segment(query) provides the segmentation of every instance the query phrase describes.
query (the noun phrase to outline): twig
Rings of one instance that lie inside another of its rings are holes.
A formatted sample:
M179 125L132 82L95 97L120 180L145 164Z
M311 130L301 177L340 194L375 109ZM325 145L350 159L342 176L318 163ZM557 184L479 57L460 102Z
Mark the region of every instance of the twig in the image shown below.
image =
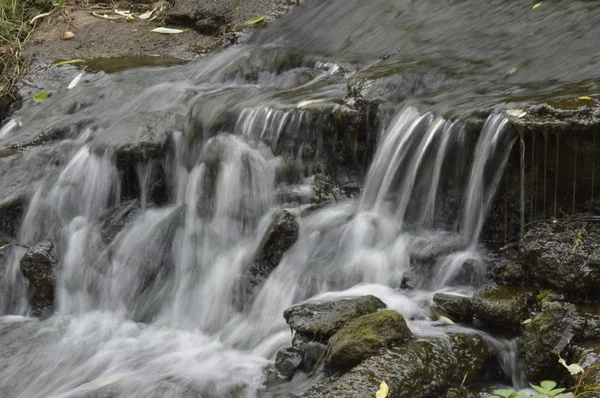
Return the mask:
M351 79L358 74L363 72L375 66L392 57L399 53L399 51L395 51L395 52L385 55L373 63L362 69L349 76L346 80L346 81Z
M22 247L23 248L30 249L31 247L25 244L17 242L12 242L0 247L0 251L2 251L9 247L14 246Z

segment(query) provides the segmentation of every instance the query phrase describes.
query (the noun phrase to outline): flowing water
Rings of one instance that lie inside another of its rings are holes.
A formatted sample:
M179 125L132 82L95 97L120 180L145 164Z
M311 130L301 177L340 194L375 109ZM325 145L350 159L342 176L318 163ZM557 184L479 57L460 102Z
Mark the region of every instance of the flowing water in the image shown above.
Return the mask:
M41 131L56 134L42 147L29 150L33 154L55 153L59 160L56 168L27 169L40 177L30 187L32 194L18 232L18 241L34 244L47 238L55 242L59 265L57 270L56 315L40 321L29 317L25 283L18 266L24 249L10 248L0 284L0 396L25 398L114 396L131 397L188 396L278 396L301 392L316 379L298 374L293 381L273 383L268 371L277 350L291 343L290 332L282 316L283 310L300 301L374 294L403 315L417 336L445 336L452 328L436 320L429 309L434 292L470 294L485 281L484 253L478 240L515 140L502 113L489 115L473 148L464 123L439 116L441 110L494 104L506 96L544 94L535 84L551 75L556 88L587 81L600 60L584 51L590 42L582 39L549 62L547 49L568 37L598 34L598 23L584 28L575 23L581 14L600 16L600 8L587 1L568 5L545 4L536 15L502 1L463 1L444 8L438 2L376 1L377 6L353 0L321 2L310 1L248 42L185 65L88 74L72 92L63 89L78 71L64 67L45 83L54 95L42 104L27 104L0 131L0 145L28 145ZM291 190L297 197L311 197L313 167L304 162L306 151L327 156L316 126L319 112L345 109L347 78L364 63L398 50L398 57L377 71L384 76L369 87L370 93L386 92L393 109L378 115L377 147L363 180L361 193L322 207L288 199ZM284 207L300 218L299 238L257 292L239 307L239 279L249 269L274 213ZM140 161L134 169L136 188L126 185L114 150L137 140L160 141L164 131L169 146L158 160ZM515 343L484 335L499 355L503 369L517 387L524 383ZM117 210L131 215L114 239L105 239L105 217ZM152 195L155 171L164 170L167 200L158 200ZM293 167L296 173L294 184L282 181L281 171ZM557 67L567 59L580 65L564 74ZM136 201L123 201L125 189L138 192ZM519 36L536 29L542 32L521 43ZM401 103L407 97L420 97L421 106ZM519 14L518 30L503 22ZM505 73L519 65L524 71L516 77ZM490 49L472 36L487 35ZM473 100L468 96L483 85L485 89ZM482 20L495 23L471 23L479 12ZM584 55L574 62L571 51ZM542 16L548 20L544 25L535 25Z

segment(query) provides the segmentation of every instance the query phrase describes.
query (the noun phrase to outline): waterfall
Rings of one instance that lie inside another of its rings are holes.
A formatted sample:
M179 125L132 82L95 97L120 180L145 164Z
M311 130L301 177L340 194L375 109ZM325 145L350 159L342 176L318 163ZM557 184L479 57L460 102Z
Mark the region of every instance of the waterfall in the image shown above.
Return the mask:
M275 211L285 205L278 200L276 174L283 160L274 154L282 135L305 128L308 116L301 110L244 109L237 119L233 134L221 133L205 141L198 153L185 147L186 132L173 132L174 147L164 163L173 194L171 204L156 206L148 201L150 165L139 165L141 202L119 204L119 178L111 152L95 153L85 144L76 151L54 184L39 187L29 205L20 229L20 238L32 243L49 237L57 242L59 262L56 299L58 315L43 323L49 334L41 342L30 336L10 354L8 368L2 375L18 375L25 366L35 366L39 377L28 386L18 382L11 384L21 397L70 396L118 387L121 394L138 397L163 386L173 394L194 391L226 394L231 388L240 388L246 396L254 396L264 381L263 366L291 339L281 312L298 301L373 294L404 315L413 329L424 334L432 331L427 308L433 292L454 288L471 293L476 282L463 283L459 277L466 262L474 259L479 268L469 271L480 278L482 260L476 245L512 144L503 116L490 115L480 135L471 164L455 159L455 154L465 152L464 125L407 107L401 110L381 136L360 197L301 214L299 237L243 310L234 303L241 275L248 270ZM5 301L16 303L11 312L26 314L26 298L15 255L5 282L22 289L9 291ZM131 218L110 242L102 238L106 221L114 211L131 211ZM0 335L17 324L25 331L37 327L27 318L0 318ZM58 374L46 370L54 360L67 370ZM409 280L414 290L399 289ZM469 175L465 182L455 176ZM301 209L288 209L298 216Z

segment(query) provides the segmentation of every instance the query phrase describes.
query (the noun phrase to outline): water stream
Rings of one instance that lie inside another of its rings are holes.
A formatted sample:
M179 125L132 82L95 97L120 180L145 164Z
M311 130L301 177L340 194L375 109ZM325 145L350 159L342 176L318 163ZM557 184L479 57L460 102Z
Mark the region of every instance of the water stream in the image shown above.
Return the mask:
M588 79L600 61L586 53L582 40L550 61L547 46L561 39L560 33L594 36L600 23L585 29L575 23L579 14L600 15L599 8L584 2L549 7L568 7L575 14L561 20L561 29L538 25L535 17L504 1L458 2L442 13L438 2L377 1L377 14L367 13L367 4L357 0L303 2L292 18L277 21L250 41L185 65L129 70L113 73L87 73L75 90L64 89L78 70L63 68L46 83L55 93L42 104L27 104L0 131L0 145L29 143L42 131L61 131L44 147L60 153L60 165L27 172L39 173L18 232L18 241L34 244L48 238L55 243L59 264L57 272L56 314L41 321L30 317L25 282L18 268L23 249L11 247L0 284L0 396L19 398L117 396L125 397L204 396L276 396L301 392L317 379L301 375L270 390L268 370L278 349L290 344L291 335L281 313L300 301L373 294L402 314L417 336L443 336L453 329L437 320L430 310L433 293L471 294L485 281L484 248L479 244L483 226L515 140L502 113L494 112L486 119L471 156L464 123L439 116L444 109L465 109L475 88L493 81L470 106L492 104L508 95L509 80L519 95L537 91L534 83L551 75L556 86ZM354 180L363 188L357 197L343 197L321 208L291 201L283 194L293 188L298 195L312 196L314 167L305 163L306 152L325 157L317 119L324 109L345 111L348 72L399 48L402 54L377 72L385 76L370 87L371 93L384 91L399 100L378 116L377 147L363 179ZM299 238L257 292L239 307L239 279L250 267L275 211L284 207L300 218ZM124 200L124 183L114 151L134 140L158 140L163 131L169 144L159 160L140 161L135 168L138 198ZM486 341L498 352L503 370L516 387L525 382L515 342L485 334ZM116 211L131 213L127 223L112 239L105 239L106 215ZM533 25L545 32L510 50L498 40L507 35L512 43ZM154 172L163 169L167 182L165 202L152 198ZM531 56L518 77L505 75L526 52ZM293 166L299 176L292 187L280 178L281 170ZM436 65L414 80L416 53L422 65ZM503 23L517 14L521 19L518 33ZM581 65L564 74L559 67L577 58ZM560 17L545 6L538 11L552 21ZM390 85L389 75L402 74L402 87ZM490 41L481 48L473 37L482 34ZM403 99L421 95L422 107ZM472 23L472 16L483 12L482 23ZM436 45L428 45L437 32L440 38ZM544 171L546 175L547 140L545 136Z

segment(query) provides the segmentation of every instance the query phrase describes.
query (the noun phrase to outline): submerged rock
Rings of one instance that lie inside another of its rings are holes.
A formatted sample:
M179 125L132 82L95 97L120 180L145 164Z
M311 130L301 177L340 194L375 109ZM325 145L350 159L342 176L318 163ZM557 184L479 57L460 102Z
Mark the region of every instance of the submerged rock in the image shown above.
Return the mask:
M472 320L473 316L472 302L473 298L454 294L436 293L433 297L433 303L453 318L460 321L469 322Z
M569 303L549 302L543 302L541 311L525 328L520 340L528 375L534 380L538 381L545 380L556 380L565 375L565 370L558 362L558 354L567 357L569 345L584 327L584 321L578 314L575 305Z
M292 346L298 349L302 352L303 358L301 369L307 373L312 373L317 370L317 369L324 360L327 352L327 345L319 341L314 340L310 337L304 334L296 333L295 334L292 340Z
M101 226L100 234L104 243L107 244L111 243L117 235L135 216L139 210L139 204L137 200L126 202L117 207L111 209L101 216L100 220Z
M573 221L567 220L554 223L542 222L532 225L521 240L520 249L523 263L529 272L530 276L541 284L559 290L579 293L600 291L600 224L583 221Z
M275 367L279 373L280 376L286 378L291 378L295 372L298 367L302 364L303 359L303 355L301 350L297 348L293 347L285 347L278 351L276 355L275 363Z
M44 241L29 249L21 259L20 264L20 269L27 280L31 289L30 295L31 299L30 304L32 308L32 314L35 316L42 316L53 307L55 288L55 274L56 260L54 250L54 244L49 241Z
M318 303L306 303L297 305L284 311L284 317L291 328L300 333L326 340L334 334L343 326L348 322L353 320L363 315L370 314L387 306L377 297L370 295L353 298L341 299Z
M311 389L304 397L322 397L333 398L374 397L382 381L386 381L389 387L388 398L422 398L437 396L451 387L458 387L462 383L468 384L484 371L492 355L483 338L475 334L471 335L457 334L445 339L421 339L383 349L380 353L367 359L333 382L326 382Z
M476 294L471 301L472 310L475 317L485 322L504 328L518 328L524 320L529 319L529 308L535 301L537 290L529 288L525 288L514 286L492 286L485 290Z
M376 354L380 348L387 346L393 342L402 342L414 337L401 314L392 310L383 310L362 316L342 327L329 341L326 361L330 366L338 368L351 368L371 356Z

